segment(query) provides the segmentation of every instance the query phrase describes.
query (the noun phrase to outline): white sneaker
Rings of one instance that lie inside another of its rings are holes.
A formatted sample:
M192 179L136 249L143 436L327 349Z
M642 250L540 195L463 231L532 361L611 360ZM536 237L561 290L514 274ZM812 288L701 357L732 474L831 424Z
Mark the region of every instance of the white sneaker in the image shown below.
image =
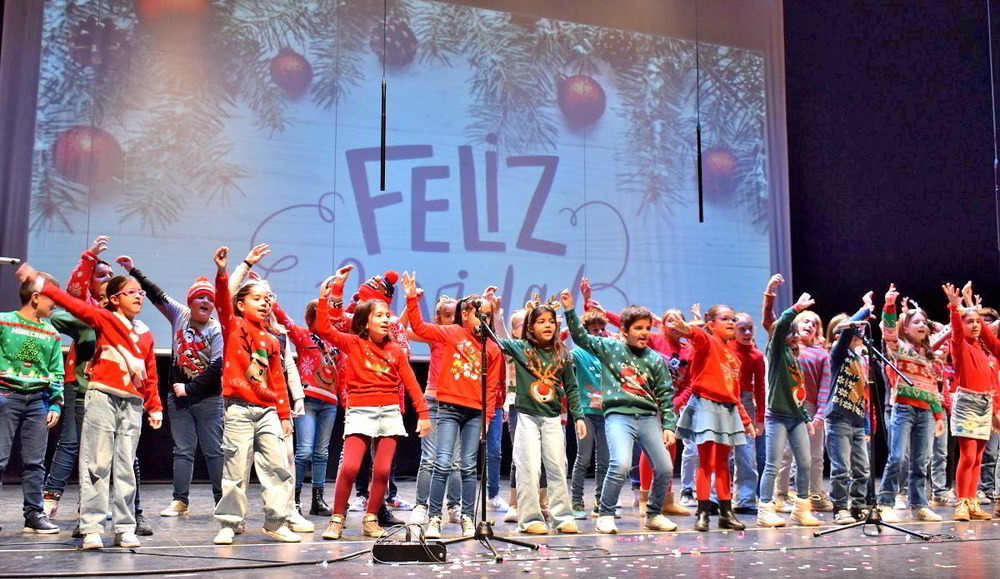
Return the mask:
M776 504L773 502L761 502L758 504L757 521L757 525L761 527L783 527L787 525L786 521L776 514Z
M649 530L671 532L677 530L677 525L662 514L659 514L651 518L647 518L645 524L645 528Z
M422 525L427 522L428 507L424 505L416 505L411 512L409 519L409 524Z
M465 537L470 537L475 535L475 525L473 520L471 516L466 515L462 515L461 518L462 535Z
M462 513L461 506L455 505L448 508L448 521L451 523L460 523L462 519Z
M85 535L83 540L82 547L83 550L88 550L103 549L103 543L101 535L97 533L89 533Z
M927 506L918 509L914 509L914 516L917 520L935 522L942 521L943 517L935 512Z
M489 498L488 507L493 511L498 512L502 512L506 511L510 508L508 503L499 495L497 495L490 499Z
M693 491L689 490L684 490L681 495L680 501L679 502L681 506L688 507L698 507L698 501L694 496Z
M896 510L904 511L909 509L907 498L906 496L898 493L895 497L895 500L893 508Z
M58 510L59 501L61 496L53 491L46 491L43 495L43 511L48 518L54 518Z
M424 532L424 537L428 539L441 539L441 516L431 516Z
M888 523L898 523L902 520L898 513L895 511L894 507L883 505L881 505L878 507L881 520Z
M114 545L120 547L132 548L141 546L137 536L132 532L115 533Z
M386 506L393 510L404 511L408 511L413 509L415 506L404 499L397 497L386 499Z
M287 525L281 525L278 529L274 530L263 529L263 533L268 536L281 542L292 543L296 543L301 541L300 536L292 532Z
M189 513L189 508L187 504L182 501L176 499L171 501L170 505L164 509L158 514L162 517L176 517L190 514Z
M775 511L781 513L792 513L794 509L794 501L791 497L785 498L779 497L775 503Z
M286 519L286 524L290 531L297 533L312 533L315 531L315 527L313 523L302 516L298 511L299 510L292 509L289 515Z
M518 514L516 506L510 506L502 521L509 523L514 523L518 521Z
M232 527L222 527L213 539L213 543L219 545L229 545L233 543L235 531Z
M598 517L596 522L595 529L598 533L607 534L616 534L618 531L614 520L614 516L604 515Z
M847 509L841 509L836 512L834 518L834 523L840 525L854 524L856 520Z
M362 496L354 499L350 504L348 508L349 512L361 512L366 511L367 507L367 498Z
M992 503L992 500L988 497L984 491L978 490L976 496L978 500L980 505L987 505Z

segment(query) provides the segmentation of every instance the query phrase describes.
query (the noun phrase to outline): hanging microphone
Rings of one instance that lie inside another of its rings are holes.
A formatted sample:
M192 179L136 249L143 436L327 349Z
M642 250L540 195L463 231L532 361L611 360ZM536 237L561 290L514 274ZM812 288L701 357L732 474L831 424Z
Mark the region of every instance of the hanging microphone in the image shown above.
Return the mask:
M387 86L386 79L383 77L381 85L381 144L380 167L380 191L384 192L386 189L386 150L387 112Z
M698 200L699 223L704 223L704 185L703 178L702 155L701 128L700 123L696 127L697 182Z
M21 262L21 260L17 258L5 257L0 257L0 265L19 265Z

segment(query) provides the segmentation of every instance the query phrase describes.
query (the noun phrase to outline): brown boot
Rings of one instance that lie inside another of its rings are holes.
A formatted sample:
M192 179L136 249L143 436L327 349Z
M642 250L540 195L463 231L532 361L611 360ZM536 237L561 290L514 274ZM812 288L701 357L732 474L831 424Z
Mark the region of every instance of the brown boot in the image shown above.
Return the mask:
M640 517L644 517L647 515L647 511L649 494L649 490L645 490L640 488L639 493L639 513Z
M981 508L978 499L972 499L969 501L970 505L969 513L972 520L991 520L992 518L991 514Z
M375 538L379 538L384 534L384 530L379 525L377 515L368 513L363 517L362 531L364 536Z
M674 493L671 491L666 493L663 509L663 514L669 516L690 516L690 511L684 507L675 502Z
M954 513L954 520L959 521L969 521L971 520L969 500L965 498L959 498Z
M345 518L343 515L333 514L327 526L322 535L323 538L329 540L336 540L341 538L343 531Z

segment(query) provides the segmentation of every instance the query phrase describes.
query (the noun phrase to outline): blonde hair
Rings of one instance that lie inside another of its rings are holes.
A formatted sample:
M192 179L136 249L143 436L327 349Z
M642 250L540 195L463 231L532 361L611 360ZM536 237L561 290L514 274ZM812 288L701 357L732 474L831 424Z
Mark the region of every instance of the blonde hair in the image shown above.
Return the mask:
M811 342L804 345L811 345L816 342L819 341L822 333L823 324L821 319L818 314L810 310L806 310L797 314L794 319L793 322L797 328L801 328L802 323L807 320L811 320L814 322L815 336Z
M831 319L827 326L826 333L826 343L828 348L832 348L834 341L834 336L837 326L849 317L846 313L839 313L831 318Z

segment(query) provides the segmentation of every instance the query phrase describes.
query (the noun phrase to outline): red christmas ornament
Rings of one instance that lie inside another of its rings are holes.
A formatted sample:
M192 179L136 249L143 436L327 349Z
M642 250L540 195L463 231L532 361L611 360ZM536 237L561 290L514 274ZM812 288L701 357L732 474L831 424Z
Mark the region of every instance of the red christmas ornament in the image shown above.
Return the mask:
M123 152L121 146L111 134L99 128L88 126L73 126L59 135L52 148L53 162L58 172L70 180L85 185L97 185L107 183L115 176L120 174L123 166Z
M731 197L735 187L738 170L738 160L732 150L724 145L716 145L702 152L703 184L707 202L716 203L727 201Z
M602 116L606 107L606 95L600 84L592 78L583 74L571 76L560 81L558 89L558 101L560 108L568 122L572 126L578 128L592 124Z
M140 21L144 23L161 23L167 21L203 21L212 14L212 0L136 0L135 9Z
M297 98L304 94L311 83L313 76L313 68L307 59L289 47L285 47L270 61L270 71L272 80L292 98Z
M383 54L383 25L378 25L373 28L370 40L370 47L386 65L393 67L401 67L410 64L416 56L417 40L411 28L404 18L396 17L391 17L385 25L384 52Z

